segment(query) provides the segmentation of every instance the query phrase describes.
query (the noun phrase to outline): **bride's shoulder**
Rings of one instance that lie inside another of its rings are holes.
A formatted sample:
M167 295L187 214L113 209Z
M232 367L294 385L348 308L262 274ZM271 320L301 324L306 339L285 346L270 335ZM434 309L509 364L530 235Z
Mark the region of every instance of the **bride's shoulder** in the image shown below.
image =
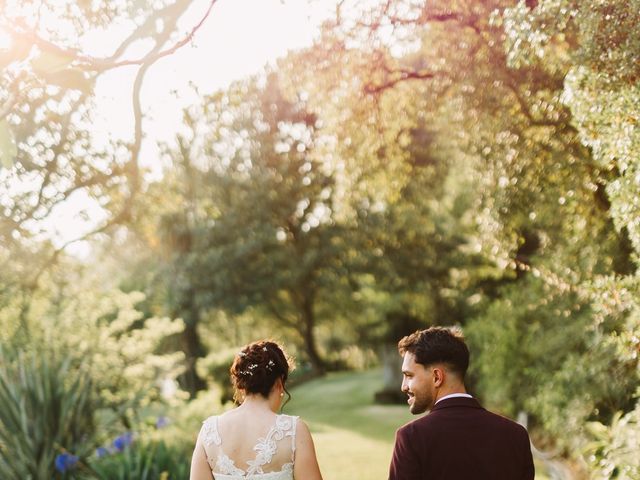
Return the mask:
M276 414L276 427L280 429L285 430L295 429L299 417L285 414Z
M304 420L298 417L295 417L296 421L295 422L293 431L294 431L293 435L295 435L296 449L301 448L307 448L310 444L312 447L313 443L310 430L308 426Z
M282 420L283 421L291 421L295 422L299 420L300 418L299 416L283 414L281 413L282 414L277 414L277 418Z
M230 422L233 423L237 417L237 409L233 409L221 413L217 415L212 415L208 417L202 422L203 426L209 429L213 429L218 430L220 425L224 425Z
M207 418L202 422L201 435L202 439L206 445L221 445L221 440L217 426L217 422L218 416L214 415Z
M204 427L209 427L213 428L217 425L219 416L217 415L211 415L202 421L203 428Z

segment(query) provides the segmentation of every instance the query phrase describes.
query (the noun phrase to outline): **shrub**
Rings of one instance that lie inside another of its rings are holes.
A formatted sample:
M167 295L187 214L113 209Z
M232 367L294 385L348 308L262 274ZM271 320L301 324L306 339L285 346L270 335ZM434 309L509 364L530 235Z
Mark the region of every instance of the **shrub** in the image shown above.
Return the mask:
M635 409L624 415L620 413L615 415L610 425L605 425L599 422L592 422L587 424L587 428L591 441L584 450L584 457L589 463L592 479L608 479L631 480L640 478L640 457L637 450L640 443L640 402L638 402Z
M230 377L229 371L235 355L240 349L240 347L231 347L218 352L210 353L208 356L197 361L197 369L199 374L218 386L220 391L220 400L223 405L233 401L234 392Z
M92 383L84 368L72 369L68 359L61 359L48 352L26 352L12 353L0 348L0 479L54 479L59 471L81 467L78 460L86 457L92 447L92 437L95 430L93 412Z
M92 464L92 469L97 478L103 480L176 480L188 478L189 473L191 452L184 448L167 445L164 441L140 442L130 442L131 438L124 435L113 441L119 444L112 453L102 449Z

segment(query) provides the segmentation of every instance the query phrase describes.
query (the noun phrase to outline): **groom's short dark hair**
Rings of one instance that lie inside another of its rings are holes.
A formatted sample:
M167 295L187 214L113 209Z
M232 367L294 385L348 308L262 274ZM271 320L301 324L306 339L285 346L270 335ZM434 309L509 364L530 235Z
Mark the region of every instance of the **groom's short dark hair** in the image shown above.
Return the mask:
M450 370L458 374L462 380L464 379L469 363L469 351L460 330L441 327L431 327L425 330L419 330L401 339L398 344L398 349L401 355L408 352L415 356L415 361L425 366L441 363L446 364Z

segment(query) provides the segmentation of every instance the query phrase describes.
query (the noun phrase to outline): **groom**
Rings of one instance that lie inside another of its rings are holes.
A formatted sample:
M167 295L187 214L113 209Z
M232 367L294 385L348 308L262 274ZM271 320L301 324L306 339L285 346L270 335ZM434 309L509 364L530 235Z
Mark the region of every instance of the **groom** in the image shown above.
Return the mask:
M469 362L469 351L462 337L449 329L438 327L432 327L426 330L418 331L400 340L398 347L403 359L402 371L403 375L402 391L407 394L411 413L420 415L429 409L430 413L398 429L388 480L534 480L534 468L528 434L522 426L508 419L483 409L477 401L465 392L464 379Z

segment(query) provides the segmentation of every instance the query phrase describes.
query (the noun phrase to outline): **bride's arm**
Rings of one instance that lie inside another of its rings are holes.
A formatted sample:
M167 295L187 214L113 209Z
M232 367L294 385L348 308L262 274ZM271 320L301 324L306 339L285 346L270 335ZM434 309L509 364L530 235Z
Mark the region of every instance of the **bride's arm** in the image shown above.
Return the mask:
M190 480L214 480L211 470L207 461L205 449L201 441L201 435L198 435L198 437L192 457L190 476Z
M322 480L322 478L318 464L312 437L306 424L302 421L298 419L296 433L296 447L294 467L294 478L306 480Z

